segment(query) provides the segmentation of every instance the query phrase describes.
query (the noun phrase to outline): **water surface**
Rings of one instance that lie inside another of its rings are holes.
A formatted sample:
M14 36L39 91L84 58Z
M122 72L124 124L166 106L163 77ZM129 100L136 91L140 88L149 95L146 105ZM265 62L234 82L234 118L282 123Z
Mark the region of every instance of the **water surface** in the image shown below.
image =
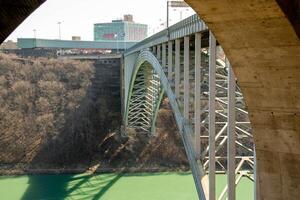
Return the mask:
M43 175L17 176L0 176L0 200L60 200L64 199L71 200L152 200L196 200L197 196L191 173L133 173L131 174L98 174L94 175L82 174ZM237 199L246 200L253 200L253 184L249 179L244 177L237 188ZM217 189L217 193L220 194L226 182L226 175L217 175L218 182Z

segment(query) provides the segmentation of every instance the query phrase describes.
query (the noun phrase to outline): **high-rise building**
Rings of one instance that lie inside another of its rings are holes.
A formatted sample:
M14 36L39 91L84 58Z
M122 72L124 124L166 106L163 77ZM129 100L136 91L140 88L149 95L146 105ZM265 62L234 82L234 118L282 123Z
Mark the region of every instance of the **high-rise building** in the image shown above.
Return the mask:
M106 41L117 40L126 41L137 42L142 40L146 38L147 37L148 27L146 24L135 23L133 20L133 16L131 15L124 15L124 19L122 20L114 20L113 19L111 23L100 23L94 24L94 40L97 41Z

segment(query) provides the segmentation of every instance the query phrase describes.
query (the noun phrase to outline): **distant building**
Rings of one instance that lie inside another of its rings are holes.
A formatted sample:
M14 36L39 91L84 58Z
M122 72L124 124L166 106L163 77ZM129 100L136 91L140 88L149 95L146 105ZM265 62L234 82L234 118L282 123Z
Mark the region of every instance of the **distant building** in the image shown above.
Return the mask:
M124 15L124 19L122 20L114 20L110 23L100 23L94 24L94 40L97 41L106 41L117 40L128 41L137 42L142 40L146 38L147 37L148 27L146 24L142 24L136 23L133 20L133 16L131 15Z

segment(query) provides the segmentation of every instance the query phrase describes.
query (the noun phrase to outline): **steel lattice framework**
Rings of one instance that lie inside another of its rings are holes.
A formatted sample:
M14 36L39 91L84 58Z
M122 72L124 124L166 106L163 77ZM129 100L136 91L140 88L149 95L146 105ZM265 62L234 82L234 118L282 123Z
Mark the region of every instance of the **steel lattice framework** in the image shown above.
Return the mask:
M126 66L126 57L135 60L132 71L128 70L131 77L128 92L124 117L125 126L136 129L149 134L155 134L155 122L160 103L164 94L169 99L179 131L181 135L193 175L199 199L234 199L236 185L238 185L242 177L247 177L255 183L256 176L255 171L255 154L250 122L242 94L230 65L222 49L218 44L212 33L208 31L202 21L192 16L189 23L187 18L183 24L175 25L177 33L181 33L176 38L172 32L174 38L166 40L161 33L152 37L153 41L149 38L129 50L125 55L125 71L130 65ZM227 173L228 181L220 196L216 198L216 173ZM136 52L138 56L130 58ZM182 25L184 32L179 30Z
M163 90L161 86L160 79L158 75L154 70L149 63L144 63L138 70L135 77L134 76L134 81L131 88L131 97L129 102L128 115L126 119L127 121L127 127L134 128L146 133L154 133L155 129L155 124L156 118L162 97L163 97Z

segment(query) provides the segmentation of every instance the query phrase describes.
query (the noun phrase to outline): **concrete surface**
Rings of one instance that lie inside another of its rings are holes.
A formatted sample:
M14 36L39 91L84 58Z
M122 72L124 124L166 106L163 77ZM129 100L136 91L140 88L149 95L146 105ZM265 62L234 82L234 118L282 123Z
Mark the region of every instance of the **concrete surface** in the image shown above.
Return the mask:
M300 198L300 41L292 25L275 0L187 0L205 22L221 44L233 67L236 76L244 94L249 112L253 129L257 154L259 182L260 200L295 200Z

